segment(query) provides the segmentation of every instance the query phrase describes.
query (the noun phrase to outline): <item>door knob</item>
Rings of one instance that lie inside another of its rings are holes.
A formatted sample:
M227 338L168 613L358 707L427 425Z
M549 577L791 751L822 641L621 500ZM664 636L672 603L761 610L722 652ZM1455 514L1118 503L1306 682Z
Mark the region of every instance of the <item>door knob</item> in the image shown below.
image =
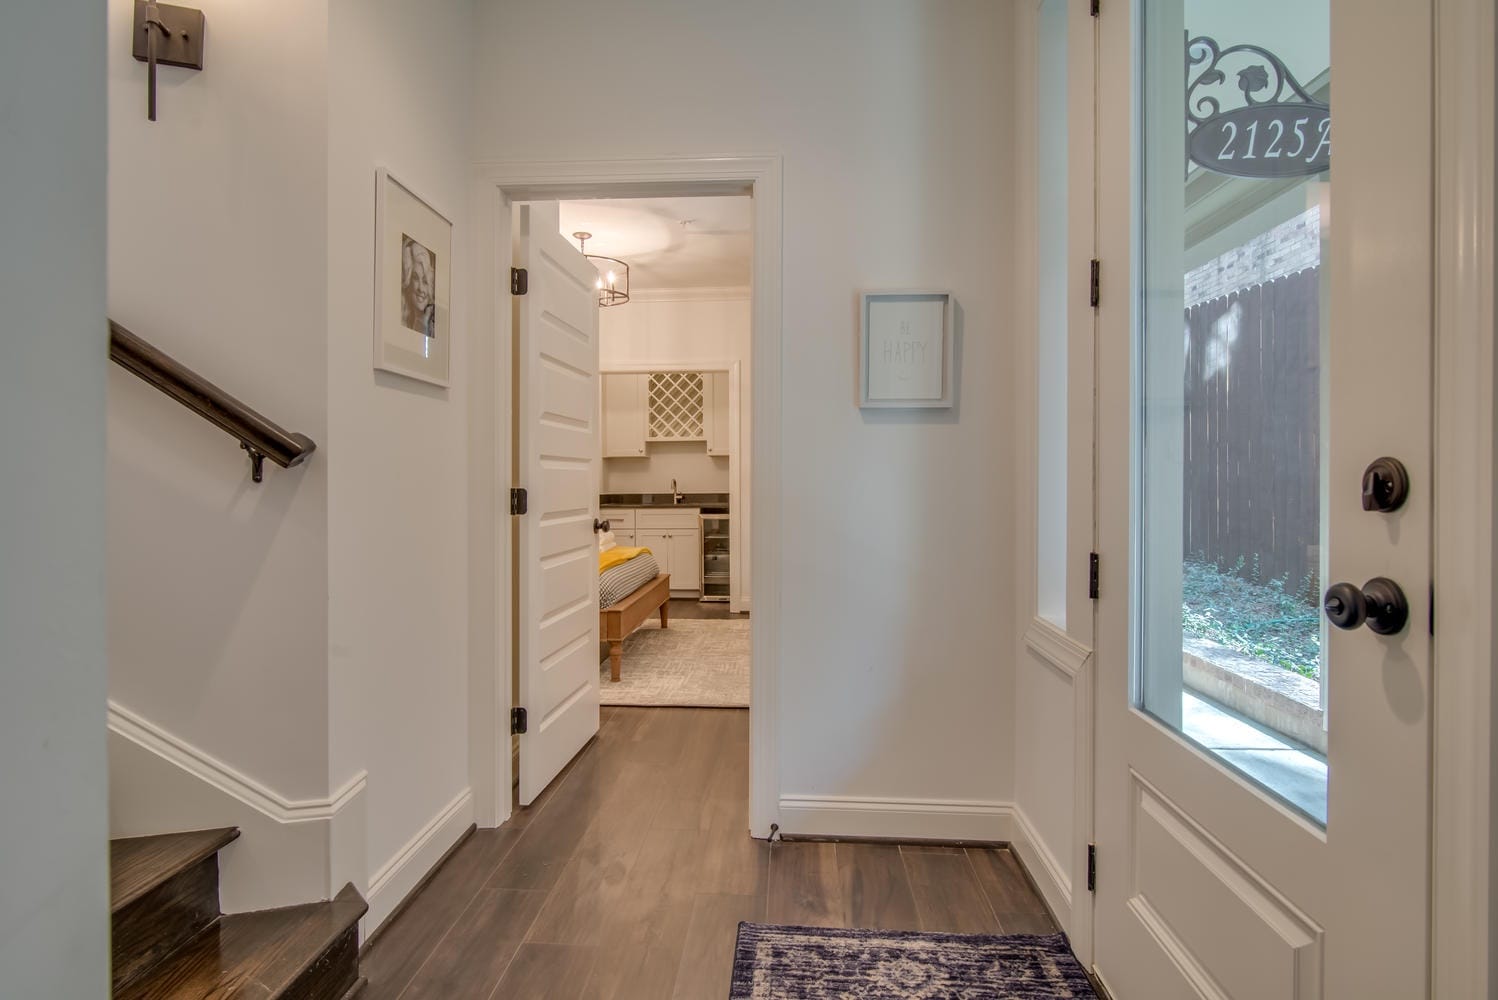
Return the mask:
M1350 583L1343 582L1332 585L1325 594L1323 605L1328 620L1338 628L1352 630L1365 623L1377 634L1392 635L1402 631L1408 619L1409 609L1405 594L1396 582L1384 577L1376 577L1366 582L1361 589Z
M1397 510L1404 504L1409 492L1409 477L1406 468L1397 458L1381 457L1370 463L1364 473L1362 481L1362 505L1364 510L1387 513Z

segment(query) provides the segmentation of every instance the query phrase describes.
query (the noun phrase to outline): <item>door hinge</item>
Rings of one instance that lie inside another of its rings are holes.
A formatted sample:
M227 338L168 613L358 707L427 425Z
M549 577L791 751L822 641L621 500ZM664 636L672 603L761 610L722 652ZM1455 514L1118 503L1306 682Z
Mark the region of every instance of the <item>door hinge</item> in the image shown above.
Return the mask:
M1092 259L1090 262L1090 306L1096 309L1100 303L1100 259Z
M527 294L528 290L528 271L524 268L519 268L511 267L511 291L513 295L522 296Z
M525 515L528 511L528 496L526 488L512 488L510 491L510 513L513 515Z
M517 735L526 734L528 731L528 721L527 710L522 707L513 707L511 713L511 730L512 734Z
M1087 888L1089 892L1096 892L1096 848L1095 844L1089 844L1087 851Z
M1098 17L1100 14L1100 4L1101 0L1091 0L1090 12L1092 17Z
M1429 635L1433 637L1435 634L1435 618L1436 614L1434 582L1429 585L1429 606L1428 625Z
M1089 555L1089 574L1088 593L1089 599L1095 600L1099 599L1099 590L1100 560L1098 553L1092 551Z

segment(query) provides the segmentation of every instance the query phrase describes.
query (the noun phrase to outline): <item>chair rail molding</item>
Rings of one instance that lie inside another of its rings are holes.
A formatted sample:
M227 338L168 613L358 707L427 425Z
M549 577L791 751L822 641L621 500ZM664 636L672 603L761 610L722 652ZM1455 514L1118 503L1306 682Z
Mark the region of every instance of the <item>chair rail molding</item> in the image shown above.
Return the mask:
M1037 616L1031 621L1024 634L1024 641L1028 648L1070 682L1074 682L1077 676L1092 655L1092 649L1077 640L1048 620Z
M185 829L238 826L244 835L221 853L221 899L226 913L246 912L328 898L347 880L364 892L363 857L334 857L338 852L362 852L367 774L361 770L324 798L291 799L112 700L107 707L110 784L110 832L112 837L142 836Z

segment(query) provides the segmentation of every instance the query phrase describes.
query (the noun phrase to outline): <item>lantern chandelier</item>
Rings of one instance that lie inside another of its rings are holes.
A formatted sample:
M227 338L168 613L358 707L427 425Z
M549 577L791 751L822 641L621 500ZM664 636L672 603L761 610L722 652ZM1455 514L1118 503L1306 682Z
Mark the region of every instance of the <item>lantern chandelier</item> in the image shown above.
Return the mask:
M573 232L573 237L579 241L579 250L595 267L598 273L595 286L598 293L598 303L600 307L621 305L629 301L629 265L623 261L616 258L594 254L587 254L585 247L586 241L592 238L592 234L587 232Z

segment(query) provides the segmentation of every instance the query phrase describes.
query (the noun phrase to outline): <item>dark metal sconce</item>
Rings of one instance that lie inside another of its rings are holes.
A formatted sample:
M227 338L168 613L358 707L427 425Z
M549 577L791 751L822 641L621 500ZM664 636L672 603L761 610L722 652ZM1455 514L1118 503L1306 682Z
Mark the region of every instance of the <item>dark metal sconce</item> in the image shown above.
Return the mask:
M156 66L162 64L198 70L203 68L205 18L202 10L141 0L136 0L134 7L133 54L136 60L148 63L148 120L157 121L156 105L157 101Z

